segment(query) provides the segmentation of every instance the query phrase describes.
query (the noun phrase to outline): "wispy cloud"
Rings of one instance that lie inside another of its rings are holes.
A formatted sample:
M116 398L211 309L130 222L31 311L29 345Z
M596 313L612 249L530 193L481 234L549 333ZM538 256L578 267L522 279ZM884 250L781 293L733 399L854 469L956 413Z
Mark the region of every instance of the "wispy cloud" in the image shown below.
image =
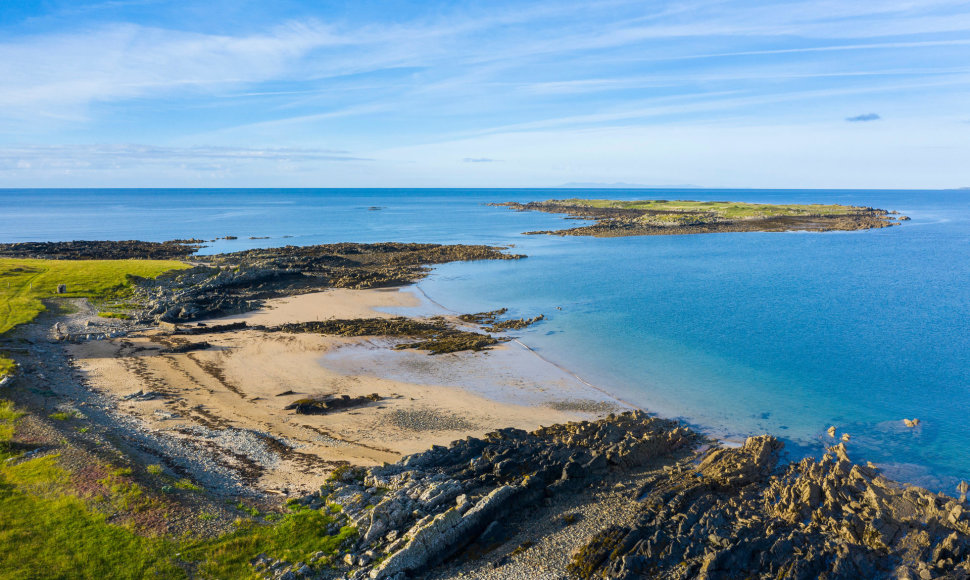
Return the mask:
M845 120L849 122L867 122L881 120L882 117L878 114L874 113L867 113L845 118Z
M48 169L85 171L89 170L128 169L153 166L178 166L199 169L215 168L223 169L229 166L262 163L295 165L318 164L324 162L370 161L366 158L352 156L347 151L276 148L258 149L254 148L198 147L178 148L131 144L109 145L73 145L0 147L0 171L14 171Z
M872 130L891 128L906 119L940 116L952 127L965 116L964 97L970 85L966 51L970 44L970 7L962 0L886 0L875 3L848 3L837 0L686 0L675 3L645 3L640 0L539 0L527 3L499 0L486 5L430 0L403 8L391 2L376 13L370 3L252 3L245 10L230 2L204 3L187 10L159 1L111 0L45 16L41 7L30 25L3 22L0 61L0 168L9 174L25 168L142 168L146 176L167 167L302 167L372 158L404 165L406 161L381 159L379 152L462 139L523 133L580 132L590 129L670 126L730 120L735 126L839 123L846 111L877 110L894 122L873 124ZM468 149L474 157L445 156L451 165L474 173L474 164L500 162L487 173L528 172L501 149ZM150 145L28 146L24 143L128 142L133 139ZM356 152L330 151L332 143ZM686 174L672 182L698 181ZM356 164L343 163L349 176ZM703 157L701 147L687 155Z

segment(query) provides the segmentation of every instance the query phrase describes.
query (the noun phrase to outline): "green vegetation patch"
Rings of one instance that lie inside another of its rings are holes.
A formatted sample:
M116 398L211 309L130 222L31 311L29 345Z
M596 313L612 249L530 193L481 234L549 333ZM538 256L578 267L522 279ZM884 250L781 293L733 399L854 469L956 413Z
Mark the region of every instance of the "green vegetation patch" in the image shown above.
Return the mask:
M272 558L307 562L319 551L326 555L315 565L326 566L357 537L357 529L347 526L337 528L338 515L327 509L316 511L306 509L280 516L273 525L248 519L239 519L235 530L216 538L200 539L140 535L129 526L108 523L108 515L91 506L100 505L112 512L153 507L146 491L129 479L132 469L124 468L111 470L98 482L105 487L105 497L78 497L72 493L71 474L59 466L57 454L17 459L21 453L11 448L16 422L23 414L8 401L0 400L0 570L0 579L43 578L97 579L188 578L187 570L192 570L195 578L233 579L254 577L249 561L262 552ZM177 485L183 489L197 489L194 484L182 479ZM201 511L199 519L213 519L214 515Z
M12 374L15 372L17 366L15 362L11 359L1 356L0 357L0 377L3 377L7 375Z
M16 421L24 414L16 410L11 402L6 400L0 400L0 461L7 459L10 455L8 446L14 434ZM3 489L0 489L1 494Z
M567 199L525 203L509 202L492 204L517 210L567 214L574 218L593 220L592 224L555 231L533 231L526 234L586 235L602 237L653 235L670 235L727 232L782 231L850 231L889 227L910 219L895 212L867 207L827 204L766 204L724 201L660 200L605 200Z
M129 296L132 290L132 276L153 278L167 271L190 267L182 262L167 260L69 260L13 259L1 258L0 263L0 335L20 324L29 322L45 309L42 300L55 297L83 297L99 300L119 299ZM0 355L0 377L14 373L15 364L13 360ZM128 316L122 313L106 312L100 316L120 318ZM59 285L65 285L65 293L57 293Z
M237 530L214 540L204 540L182 547L180 559L197 563L201 577L227 579L252 577L253 572L249 563L257 554L265 553L272 558L285 560L292 563L309 561L315 553L320 552L333 557L339 550L349 547L357 536L357 529L346 525L333 535L327 535L327 529L336 521L334 516L311 510L306 510L286 515L272 525L259 524L249 520L241 520Z
M380 336L416 338L420 341L396 345L395 349L415 349L426 350L433 354L441 354L468 350L481 351L502 341L488 335L460 330L452 327L441 317L433 317L427 320L418 320L401 317L393 318L375 318L343 319L313 322L306 322L282 325L272 330L287 332L303 332L349 336Z
M98 317L119 319L126 320L132 318L127 313L119 312L103 311L98 313Z
M567 199L544 202L551 205L634 210L647 210L659 212L694 213L707 213L728 219L758 218L780 216L801 216L846 215L854 214L864 208L832 204L763 204L723 201L661 200L636 200L632 201Z
M190 267L182 262L167 260L53 260L31 259L0 259L0 334L31 320L44 310L42 299L57 297L77 298L82 297L103 300L124 298L130 295L132 290L132 276L153 278L167 271ZM59 284L67 288L62 294L57 292Z

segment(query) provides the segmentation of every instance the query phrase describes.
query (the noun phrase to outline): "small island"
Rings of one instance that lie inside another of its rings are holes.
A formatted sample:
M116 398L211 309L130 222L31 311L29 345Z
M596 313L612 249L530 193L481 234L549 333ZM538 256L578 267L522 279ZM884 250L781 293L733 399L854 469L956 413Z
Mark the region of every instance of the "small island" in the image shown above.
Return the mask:
M565 214L571 219L595 220L594 224L560 230L530 231L526 235L545 234L606 237L764 231L846 231L882 228L898 225L909 218L887 210L855 206L812 204L763 204L723 201L655 200L637 200L631 201L566 199L524 203L512 202L490 204L522 211L536 211Z

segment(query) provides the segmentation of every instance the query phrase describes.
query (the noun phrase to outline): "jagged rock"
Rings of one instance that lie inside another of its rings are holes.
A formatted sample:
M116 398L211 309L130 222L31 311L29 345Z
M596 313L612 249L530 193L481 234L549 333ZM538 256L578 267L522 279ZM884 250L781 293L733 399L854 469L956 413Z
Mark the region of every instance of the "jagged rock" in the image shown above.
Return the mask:
M698 469L707 479L724 487L739 487L755 481L764 477L773 470L778 460L779 453L783 446L777 439L769 436L749 437L741 449L721 449L713 451L700 465Z
M882 477L874 467L852 464L844 442L833 445L823 457L779 466L782 444L771 436L750 437L741 448L714 449L695 465L688 450L699 437L676 423L633 412L600 419L541 428L531 433L505 428L480 438L469 438L407 457L400 462L342 476L321 490L320 500L342 504L345 521L362 529L348 577L364 574L376 579L419 576L476 540L482 545L502 541L501 524L496 523L561 493L578 493L607 474L622 474L646 465L633 518L623 525L612 525L583 540L583 545L573 556L569 573L582 578L819 578L838 579L908 577L970 578L970 514L961 501L914 487L903 487ZM377 503L369 511L364 502Z

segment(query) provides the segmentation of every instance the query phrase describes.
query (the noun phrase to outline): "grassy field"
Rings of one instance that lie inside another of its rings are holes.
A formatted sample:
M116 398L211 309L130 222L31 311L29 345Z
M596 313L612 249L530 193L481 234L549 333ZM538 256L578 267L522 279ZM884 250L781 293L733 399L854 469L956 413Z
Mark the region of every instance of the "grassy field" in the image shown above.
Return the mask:
M570 205L588 207L702 213L712 213L725 219L737 219L780 216L844 215L856 212L860 209L852 206L813 204L809 205L789 204L758 204L722 201L652 200L621 201L613 200L600 200L569 199L556 201L556 205Z
M327 535L326 529L335 519L328 511L312 511L304 508L282 516L274 524L258 523L258 519L272 519L251 511L242 513L234 531L216 538L203 539L141 536L128 527L108 523L105 514L90 508L90 502L114 504L114 510L127 503L148 501L138 486L115 478L107 488L108 498L78 497L72 488L70 474L58 466L56 454L13 462L6 461L22 453L12 441L16 422L22 415L7 401L0 400L0 579L46 578L91 579L188 578L239 579L255 577L249 561L260 553L292 562L307 562L317 551L329 554L316 564L324 567L337 555L346 541L355 537L356 529L346 526L334 535Z
M129 276L154 277L166 271L189 267L184 263L176 261L132 260L78 260L0 259L0 335L16 326L33 320L44 308L42 300L56 296L72 298L85 297L102 302L122 299L132 293ZM0 356L0 377L12 370L13 362ZM64 294L57 294L56 289L59 284L65 284L68 291Z

